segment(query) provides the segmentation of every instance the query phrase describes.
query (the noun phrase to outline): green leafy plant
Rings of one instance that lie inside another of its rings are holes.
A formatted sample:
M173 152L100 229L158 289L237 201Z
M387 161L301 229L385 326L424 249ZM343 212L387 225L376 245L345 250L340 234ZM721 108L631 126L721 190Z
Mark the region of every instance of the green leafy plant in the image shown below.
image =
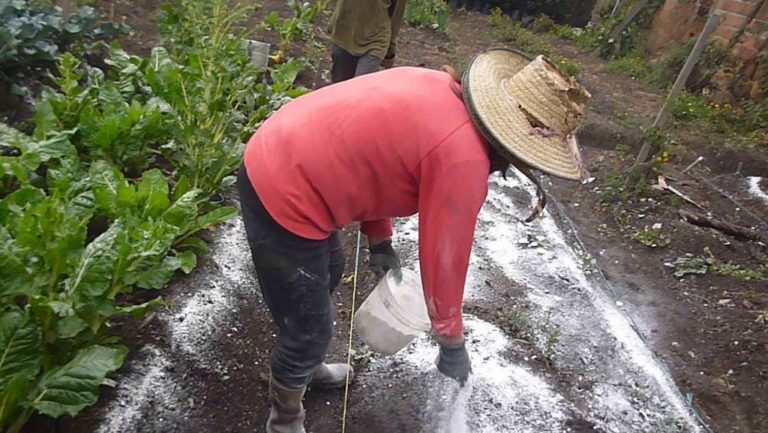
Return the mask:
M156 47L149 58L131 56L114 44L104 60L104 69L88 66L71 54L62 55L52 84L37 102L33 138L0 123L0 354L0 430L17 433L34 412L54 417L73 415L96 401L100 386L108 375L122 365L127 351L110 332L108 324L120 316L140 317L150 309L164 304L159 296L144 303L131 303L133 290L160 290L179 272L190 273L207 246L197 233L236 215L236 209L211 203L211 195L234 184L232 173L240 162L244 140L272 111L306 90L293 88L296 79L306 62L293 59L265 72L254 68L244 50L238 22L244 10L229 8L224 0L187 1L166 10L164 40L171 48Z
M447 30L449 11L445 0L411 0L406 3L404 19L407 24L421 28L436 30L443 32Z
M279 66L271 74L273 80L277 77L281 82L271 86L258 80L260 74L251 62L242 43L250 35L237 24L245 20L247 7L229 7L227 0L182 0L176 8L166 6L160 19L161 35L169 46L184 40L184 45L168 51L160 47L153 49L146 74L149 84L155 93L169 103L178 114L180 135L171 147L163 150L177 167L179 175L187 177L194 188L198 188L209 194L231 183L229 176L240 164L244 140L269 113L291 98L302 94L302 90L294 91L291 86L305 63L299 59ZM290 77L290 85L284 82Z
M608 63L605 68L606 71L618 75L625 75L638 80L645 80L653 75L653 70L641 56L635 53L633 53L626 56L612 59Z
M745 281L768 281L768 264L764 264L755 269L745 268L744 266L730 263L714 263L709 268L712 273L716 275L730 276Z
M309 2L302 2L298 0L289 0L293 15L286 18L281 18L279 14L274 11L269 13L265 18L261 24L262 28L275 31L280 37L280 41L277 52L272 58L275 63L281 63L287 59L288 53L294 45L301 41L311 49L315 49L319 45L315 38L315 28L314 24L321 12L325 10L327 4L327 0L317 0L313 3Z
M0 376L8 381L0 384L0 395L18 403L1 411L0 427L16 432L34 411L55 417L65 414L73 415L95 401L103 377L121 366L126 351L105 334L104 324L113 317L125 314L142 314L148 308L162 304L159 299L136 305L121 305L118 296L136 288L161 289L179 269L189 273L196 265L196 253L201 252L199 240L193 238L196 232L232 217L236 212L234 208L222 208L200 215L196 200L200 192L180 181L172 191L164 175L157 168L145 172L138 183L129 182L118 169L99 159L87 168L82 164L67 132L36 145L31 139L17 135L15 145L19 150L17 166L27 170L13 172L20 187L0 200L0 277L3 281L0 299L5 329L0 337L0 353L17 352L19 359L0 357L0 372L5 368L12 370ZM47 170L43 190L28 182L32 169L43 162ZM98 220L109 224L104 231L97 232ZM23 332L25 336L20 343L13 333ZM22 160L35 162L25 166ZM71 386L76 392L65 392Z
M530 55L537 55L541 54L548 55L552 54L552 47L547 43L539 40L534 34L523 27L521 23L504 14L499 8L494 8L491 12L489 23L495 30L496 36L502 41L510 43L513 47L521 51Z
M0 0L0 79L8 80L11 74L31 65L56 61L62 51L77 41L93 40L128 32L128 28L123 25L109 22L102 22L96 10L90 7L82 7L78 12L67 18L63 17L61 8L49 6L26 0Z
M553 61L558 67L561 71L571 77L576 78L581 70L581 66L578 64L566 58L557 56L559 57L554 58Z
M632 239L650 248L662 248L668 246L670 242L668 238L664 236L660 229L651 227L652 228L645 227L642 229L637 231L632 235Z

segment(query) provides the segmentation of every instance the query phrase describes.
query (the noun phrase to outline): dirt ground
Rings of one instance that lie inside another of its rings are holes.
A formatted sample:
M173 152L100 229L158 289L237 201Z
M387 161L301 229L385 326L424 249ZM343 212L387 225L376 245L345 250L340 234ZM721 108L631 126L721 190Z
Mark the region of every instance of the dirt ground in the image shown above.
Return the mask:
M765 433L768 419L768 327L757 319L768 312L768 289L765 282L743 281L732 276L700 275L673 276L674 269L663 264L690 253L752 268L766 261L766 245L741 241L682 222L676 213L683 205L661 196L612 207L602 199L609 184L606 174L626 168L641 144L639 125L649 125L664 97L636 80L604 73L604 61L586 55L567 42L553 41L557 51L582 65L579 79L594 96L581 135L585 159L596 180L584 186L545 178L547 189L575 228L586 248L657 356L666 363L678 387L690 398L704 420L715 433ZM264 306L258 302L246 302L250 307L236 311L240 318L223 343L222 356L209 360L211 368L200 368L193 352L172 360L172 366L130 364L120 377L148 376L146 386L153 387L153 379L174 373L166 368L183 369L185 381L176 386L200 390L201 401L193 394L183 407L166 407L162 399L155 403L167 413L182 413L184 421L171 430L161 428L163 420L145 419L139 431L164 431L237 432L260 431L266 412L266 362L273 343L273 327ZM663 169L676 186L716 216L765 231L748 212L767 222L768 204L747 193L748 176L768 176L768 149L733 149L709 141L695 131L682 129L674 131L680 146L670 162ZM451 14L448 35L404 27L399 40L398 64L436 68L447 63L461 68L474 53L497 44L485 16L459 12ZM135 34L122 40L130 52L145 54L157 41L154 19L159 0L134 1L108 0L98 3L105 13L134 27ZM166 324L151 319L141 328L132 322L115 324L116 332L124 335L134 357L152 358L152 350L167 348ZM116 397L117 390L105 389L102 400L76 419L54 423L39 418L29 425L27 432L96 432L106 411L106 402ZM339 391L309 394L305 404L312 417L311 432L320 433L337 432L341 412ZM409 431L408 418L418 419L417 408L407 408L393 398L382 413L400 412L400 421L369 418L352 432ZM349 319L349 280L334 293L338 311L337 332L332 355L342 357ZM214 258L205 259L195 278L173 285L167 296L174 302L186 298L189 284L214 284L203 275L223 270L228 261ZM658 223L670 244L663 248L645 247L631 238L636 231ZM315 71L302 74L300 82L309 87L321 86L329 65L327 57L313 59ZM255 282L241 282L236 295L244 300L259 299ZM283 0L267 0L254 16L254 24L266 10L288 11ZM570 419L567 425L572 432L599 432L586 420ZM345 232L350 257L354 242L354 227ZM351 400L351 408L365 407L364 396ZM366 272L360 287L371 288L372 276ZM687 172L681 171L699 156L706 158ZM496 314L480 306L477 316ZM408 393L407 383L394 393ZM762 180L762 191L768 191L768 181ZM738 205L713 188L726 192ZM183 313L173 316L183 323Z

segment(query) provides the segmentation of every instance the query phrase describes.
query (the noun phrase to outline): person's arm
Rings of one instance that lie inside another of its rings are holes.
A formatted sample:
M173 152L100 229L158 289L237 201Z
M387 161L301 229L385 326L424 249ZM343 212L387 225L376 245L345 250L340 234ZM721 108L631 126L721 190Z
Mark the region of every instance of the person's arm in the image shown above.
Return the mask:
M390 68L394 66L394 59L396 55L396 42L399 31L403 21L407 0L392 0L389 13L391 21L391 28L390 43L386 55L382 62L382 66L385 68Z
M393 227L391 219L380 219L382 220L370 221L365 221L360 223L360 229L362 233L368 236L369 240L373 240L374 244L391 238L393 233Z
M462 310L464 287L477 217L487 195L489 168L488 159L472 155L461 157L455 154L456 147L442 146L422 161L419 191L419 247L423 287L433 330L441 344L448 346L459 346L463 344L463 331Z

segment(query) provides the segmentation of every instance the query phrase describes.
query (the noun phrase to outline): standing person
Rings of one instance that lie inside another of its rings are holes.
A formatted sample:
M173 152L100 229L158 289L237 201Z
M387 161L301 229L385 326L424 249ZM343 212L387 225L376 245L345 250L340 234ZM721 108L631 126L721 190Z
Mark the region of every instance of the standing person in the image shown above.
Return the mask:
M455 72L403 67L375 73L317 90L286 104L261 126L248 142L238 180L244 222L263 297L279 330L271 360L269 433L303 433L305 414L301 400L308 386L342 386L349 370L348 365L323 363L333 332L333 314L330 294L341 278L345 260L338 230L356 220L368 240L371 264L386 270L400 268L400 261L392 246L392 218L419 214L419 254L423 288L433 332L440 347L437 370L463 384L471 371L463 334L462 310L464 285L477 216L487 194L489 174L506 171L510 164L530 177L531 166L554 175L575 180L587 176L574 138L589 93L541 56L532 61L516 51L498 49L479 54L471 63L461 82ZM541 212L545 198L537 182L539 202L529 220Z
M396 50L396 38L403 20L406 0L338 0L330 24L331 37L333 42L331 53L333 63L331 72L332 82L337 83L361 75L377 71L382 67L389 68L393 66Z

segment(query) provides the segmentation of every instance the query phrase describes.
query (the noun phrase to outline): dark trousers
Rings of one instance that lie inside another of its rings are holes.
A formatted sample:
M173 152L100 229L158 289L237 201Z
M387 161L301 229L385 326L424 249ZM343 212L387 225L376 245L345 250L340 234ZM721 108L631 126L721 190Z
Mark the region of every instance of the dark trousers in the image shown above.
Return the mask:
M378 71L383 60L370 54L366 54L362 56L355 56L345 50L334 43L332 49L332 64L331 74L332 82L336 83L350 79L354 77Z
M329 238L322 240L311 240L296 236L279 225L268 213L248 180L245 168L241 166L238 178L238 188L241 201L242 215L252 256L263 297L279 330L276 347L271 357L271 373L279 383L289 388L301 388L309 383L313 370L324 361L333 332L334 313L331 298L332 290L339 284L345 265L345 257L339 232L333 233Z

